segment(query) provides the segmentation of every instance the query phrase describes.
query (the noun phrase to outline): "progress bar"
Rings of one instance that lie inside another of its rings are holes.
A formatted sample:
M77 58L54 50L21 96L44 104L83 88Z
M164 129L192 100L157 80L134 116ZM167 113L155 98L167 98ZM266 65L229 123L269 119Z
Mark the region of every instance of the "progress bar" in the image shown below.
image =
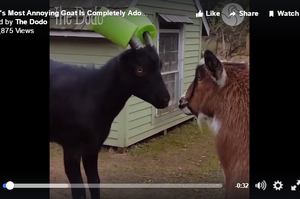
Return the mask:
M173 183L169 184L120 184L116 183L106 184L65 184L67 183L51 184L53 183L47 184L43 183L33 184L14 183L10 181L5 184L3 184L3 188L5 188L9 190L11 190L15 188L72 188L97 188L118 189L122 189L126 188L135 189L144 188L142 189L156 188L154 189L160 188L167 189L165 188L177 189L181 188L180 189L184 188L189 189L210 188L221 188L224 186L221 184L177 184Z

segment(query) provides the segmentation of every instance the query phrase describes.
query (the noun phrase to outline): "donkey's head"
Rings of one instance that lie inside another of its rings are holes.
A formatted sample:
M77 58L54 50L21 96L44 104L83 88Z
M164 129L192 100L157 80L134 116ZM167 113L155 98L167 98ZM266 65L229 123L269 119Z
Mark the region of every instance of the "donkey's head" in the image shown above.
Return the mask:
M218 90L223 87L226 83L227 78L225 69L224 69L222 64L216 56L212 52L207 50L204 54L204 63L199 63L196 69L195 78L181 98L179 102L179 107L185 114L189 115L193 114L193 115L197 116L201 113L208 117L213 117L213 103L216 103L218 96Z
M193 114L197 117L197 121L201 129L201 121L208 119L208 123L213 133L217 136L216 143L217 152L225 175L225 182L233 184L238 182L237 180L243 179L244 182L249 182L249 92L249 67L243 63L222 62L210 51L205 51L204 56L204 63L201 63L197 66L194 80L179 101L179 108L185 113L189 115ZM246 189L240 193L232 190L228 185L226 191L227 198L232 198L237 195L240 198L249 198L249 193Z
M120 55L120 61L121 65L120 69L121 75L120 75L123 85L127 87L131 92L131 94L136 96L148 102L157 108L161 109L167 107L169 103L170 99L170 95L162 78L161 73L162 64L155 47L152 42L151 38L146 34L144 36L146 43L145 47L137 40L130 44L132 48L126 51Z
M236 66L224 65L221 62L210 50L206 50L204 54L204 62L200 63L196 68L195 77L193 81L190 85L187 90L182 96L179 102L179 107L185 114L190 115L192 114L198 117L211 118L215 116L216 112L220 112L232 107L226 107L236 103L236 99L242 99L244 94L249 96L249 73L248 69L245 64L236 64Z

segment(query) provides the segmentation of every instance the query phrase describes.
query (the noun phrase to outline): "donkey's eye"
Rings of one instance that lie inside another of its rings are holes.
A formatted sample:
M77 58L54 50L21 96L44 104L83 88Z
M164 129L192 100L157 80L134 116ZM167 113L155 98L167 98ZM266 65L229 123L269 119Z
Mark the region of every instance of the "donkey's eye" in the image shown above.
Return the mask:
M139 73L143 73L144 71L144 69L142 68L137 68L136 72L137 71Z

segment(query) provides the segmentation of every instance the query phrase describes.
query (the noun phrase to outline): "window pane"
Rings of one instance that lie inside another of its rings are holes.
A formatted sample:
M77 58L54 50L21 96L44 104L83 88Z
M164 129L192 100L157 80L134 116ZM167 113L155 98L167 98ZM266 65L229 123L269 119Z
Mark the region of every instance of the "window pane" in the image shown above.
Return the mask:
M165 51L167 52L171 52L172 50L172 42L173 42L171 38L165 38Z
M178 42L179 34L177 33L160 33L159 38L159 55L161 59L163 66L161 72L165 72L174 71L178 70L178 65L179 47ZM163 79L170 94L171 99L170 100L171 105L164 109L160 109L157 111L157 115L160 115L168 113L178 109L178 103L179 81L179 76L178 72L175 72L175 73L163 75Z
M178 68L178 52L176 53L172 53L171 57L171 59L172 57L170 66L169 70L172 71L179 69Z
M168 67L169 63L168 58L169 60L168 55L168 54L163 53L162 56L160 56L162 60L163 58L162 63L163 61L163 66L161 72L165 72L168 71Z
M178 51L179 47L179 42L178 44L179 36L178 34L174 34L174 36L173 41L176 41L174 42L173 43L173 49L177 51Z
M175 74L171 74L163 75L163 79L169 92L170 92L171 100L172 103L176 97L175 96L175 75L177 74L173 73Z
M163 67L161 72L175 71L178 70L178 33L160 33L159 38L159 53L161 60L162 58Z
M162 75L163 79L168 90L170 95L170 101L171 105L168 107L164 109L159 109L157 112L158 115L161 115L172 111L178 109L178 102L177 95L178 85L176 81L176 76L179 74L177 73L171 73L173 74Z

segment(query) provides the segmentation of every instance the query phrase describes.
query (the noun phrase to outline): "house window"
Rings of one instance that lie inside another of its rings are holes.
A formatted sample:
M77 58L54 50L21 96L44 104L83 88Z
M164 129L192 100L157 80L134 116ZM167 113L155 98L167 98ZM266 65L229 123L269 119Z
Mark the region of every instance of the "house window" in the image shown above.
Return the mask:
M180 60L181 53L180 52L180 37L179 30L173 29L161 29L159 33L159 55L161 59L162 63L162 68L161 72L163 79L170 94L171 98L170 102L170 106L164 109L157 109L157 116L159 116L168 113L178 109L178 102L181 91L180 80L181 73Z

